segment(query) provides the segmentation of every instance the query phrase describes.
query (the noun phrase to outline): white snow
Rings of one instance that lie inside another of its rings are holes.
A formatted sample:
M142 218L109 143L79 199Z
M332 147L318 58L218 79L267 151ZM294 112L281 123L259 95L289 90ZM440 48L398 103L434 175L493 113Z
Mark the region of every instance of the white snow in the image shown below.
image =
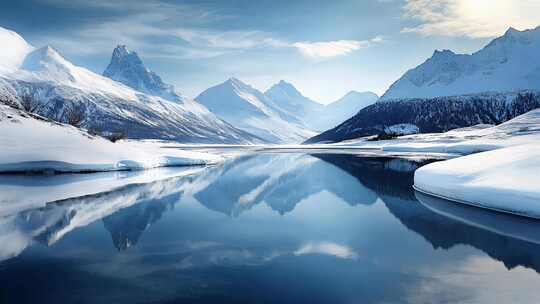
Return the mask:
M525 114L507 122L495 127L482 126L475 128L460 129L441 134L434 134L410 136L402 143L385 145L382 150L400 151L456 153L461 155L472 154L467 156L430 164L417 170L415 174L415 187L422 192L460 202L500 211L540 218L540 189L537 174L540 170L540 109Z
M211 154L161 148L159 143L128 141L113 143L103 138L91 136L87 133L76 128L43 119L32 117L23 112L0 104L0 145L2 149L0 156L0 172L50 171L67 172L134 170L167 166L190 165L202 165L220 162L222 158Z
M420 191L452 200L485 208L533 217L540 218L540 189L537 175L540 170L540 143L535 143L500 149L430 164L419 169L415 173L415 187Z
M464 128L456 129L443 133L427 133L402 136L392 140L374 141L368 141L369 138L362 138L326 145L311 145L314 147L326 146L362 149L373 149L388 152L435 153L440 153L464 155L531 143L540 142L540 108L524 114L497 126L485 125L480 125Z

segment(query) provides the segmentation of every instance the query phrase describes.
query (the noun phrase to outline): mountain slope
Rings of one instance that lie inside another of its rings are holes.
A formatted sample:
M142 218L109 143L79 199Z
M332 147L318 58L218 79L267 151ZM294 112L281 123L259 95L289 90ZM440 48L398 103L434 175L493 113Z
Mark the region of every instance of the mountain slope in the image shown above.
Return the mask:
M362 109L376 102L378 97L375 93L369 92L361 92L351 91L341 98L340 99L325 106L323 110L318 117L312 117L311 119L318 130L326 130L336 126L353 116Z
M302 120L308 127L311 121L307 119L311 113L322 110L324 106L304 96L290 83L281 80L279 83L275 84L269 89L264 94L274 101L274 103L282 109L288 112Z
M376 94L369 92L361 92L351 91L338 100L327 105L323 105L312 100L304 96L290 83L282 80L265 92L266 96L273 100L276 105L299 119L306 126L314 130L326 130L339 124L351 117L361 109L375 102L379 98Z
M427 98L445 96L451 96L492 91L516 91L526 89L533 89L540 90L540 61L538 57L540 50L540 27L531 30L519 31L511 28L501 37L495 39L482 49L472 55L458 54L448 50L434 52L433 56L422 64L406 73L390 87L386 93L381 97L381 101L409 98Z
M125 45L118 45L113 51L110 63L102 75L124 84L138 91L152 95L163 97L165 99L174 101L180 99L179 94L175 92L174 86L164 83L160 76L146 68L143 62L136 52L128 50Z
M47 46L36 50L18 36L0 28L2 34L5 47L0 50L0 58L13 58L11 62L1 64L5 66L10 65L11 69L0 70L0 95L3 99L14 100L18 103L27 97L41 104L36 111L41 115L66 123L65 113L67 109L75 107L83 112L84 118L80 126L101 132L113 132L126 129L129 138L146 138L163 139L202 143L237 143L260 142L258 138L234 127L219 119L205 108L192 100L184 99L173 102L137 91L122 84L70 63L51 47ZM25 59L17 61L18 57Z
M294 143L302 141L315 133L305 127L300 119L279 107L276 103L261 92L235 78L231 78L223 83L208 89L201 93L195 100L202 104L219 117L230 123L234 126L268 141L276 143Z

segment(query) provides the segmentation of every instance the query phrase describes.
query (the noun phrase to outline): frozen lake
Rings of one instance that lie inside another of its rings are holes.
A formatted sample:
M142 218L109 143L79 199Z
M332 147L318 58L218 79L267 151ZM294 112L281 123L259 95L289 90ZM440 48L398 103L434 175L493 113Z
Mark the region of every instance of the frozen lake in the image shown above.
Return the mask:
M415 193L412 187L414 170L427 161L318 152L310 155L301 153L256 153L238 157L218 166L75 175L37 176L13 175L0 177L0 303L425 303L448 302L488 303L539 303L537 288L540 284L540 222L463 206Z

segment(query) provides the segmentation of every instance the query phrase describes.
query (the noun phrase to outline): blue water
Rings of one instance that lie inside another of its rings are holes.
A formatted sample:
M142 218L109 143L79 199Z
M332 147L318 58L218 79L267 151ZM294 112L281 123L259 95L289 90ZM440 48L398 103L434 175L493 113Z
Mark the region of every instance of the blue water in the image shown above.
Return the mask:
M248 155L186 175L126 185L102 192L83 189L86 195L35 204L35 193L54 198L56 186L76 187L81 179L106 179L108 175L24 176L5 176L0 179L0 191L22 191L21 200L0 207L0 268L0 303L459 303L539 303L540 231L539 222L471 208L421 195L412 190L413 172L426 161L333 154L302 154L276 153Z

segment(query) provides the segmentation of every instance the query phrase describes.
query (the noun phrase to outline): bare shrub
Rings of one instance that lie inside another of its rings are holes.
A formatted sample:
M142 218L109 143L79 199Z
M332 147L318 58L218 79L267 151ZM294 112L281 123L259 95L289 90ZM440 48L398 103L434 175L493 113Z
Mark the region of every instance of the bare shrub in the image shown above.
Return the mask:
M84 106L80 103L71 103L70 105L65 107L62 115L63 119L66 123L75 127L80 127L85 118L85 110Z
M105 135L105 137L114 143L118 141L119 140L128 138L127 137L127 130L125 129L120 129L120 130L113 132L108 133L110 134Z
M40 102L31 95L27 94L28 95L23 95L20 102L22 107L25 112L37 114L44 106L44 104Z

